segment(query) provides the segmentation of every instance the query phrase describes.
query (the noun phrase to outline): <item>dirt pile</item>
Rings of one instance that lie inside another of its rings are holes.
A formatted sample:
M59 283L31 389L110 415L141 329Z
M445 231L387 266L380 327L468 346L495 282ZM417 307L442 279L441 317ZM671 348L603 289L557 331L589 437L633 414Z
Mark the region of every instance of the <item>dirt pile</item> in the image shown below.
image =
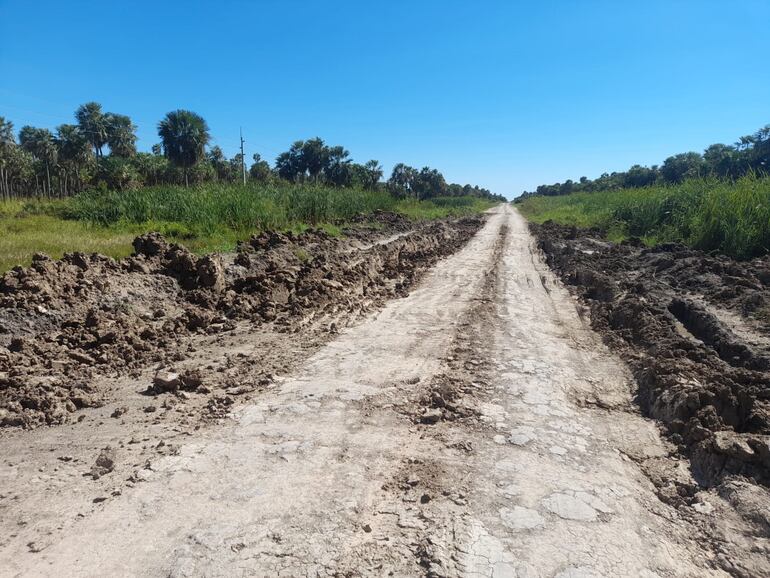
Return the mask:
M548 263L590 308L592 326L603 334L607 342L625 356L639 384L638 401L644 412L666 423L672 440L691 455L696 475L703 484L717 483L725 473L750 476L765 484L770 483L770 282L770 258L740 263L724 256L707 254L671 242L646 249L637 239L619 244L607 243L597 230L580 230L548 223L530 226Z
M281 332L297 332L312 324L334 333L352 317L405 293L426 269L464 244L484 223L481 217L407 225L403 217L378 213L372 224L350 227L340 239L317 229L301 234L262 233L239 245L236 255L198 256L154 233L135 239L133 256L118 261L99 255L71 254L58 261L37 254L30 268L16 268L0 277L0 425L29 427L66 422L76 409L102 404L108 392L96 384L96 376L136 375L150 364L160 369L194 354L194 336L232 332L240 323L267 324ZM158 373L148 393L184 390L211 394L204 375ZM217 407L228 404L212 399Z

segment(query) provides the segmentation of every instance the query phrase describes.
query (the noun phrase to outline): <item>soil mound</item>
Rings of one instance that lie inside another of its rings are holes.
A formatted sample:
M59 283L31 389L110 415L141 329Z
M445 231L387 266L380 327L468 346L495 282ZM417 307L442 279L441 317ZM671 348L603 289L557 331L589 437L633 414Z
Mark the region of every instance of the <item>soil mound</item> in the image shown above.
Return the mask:
M645 249L638 240L616 244L605 242L598 231L582 231L549 222L530 226L548 263L590 308L592 326L602 332L607 342L622 353L635 374L639 386L638 402L645 413L664 422L681 451L690 451L696 476L705 484L715 483L726 473L750 476L767 485L770 481L770 261L767 257L741 263L722 255L707 254L672 242Z
M239 244L236 254L198 256L152 232L134 240L134 255L119 261L100 255L70 254L57 261L38 254L29 268L16 268L0 277L0 426L32 426L63 423L79 408L102 404L107 393L95 384L95 376L130 374L150 365L184 359L189 353L189 338L196 334L215 334L233 330L238 323L270 324L281 332L296 332L311 323L327 323L332 329L351 316L407 293L423 271L462 246L484 223L481 217L413 224L398 215L375 214L375 228L367 224L346 229L343 237L332 237L318 229L300 234L265 232ZM156 383L155 388L174 388Z

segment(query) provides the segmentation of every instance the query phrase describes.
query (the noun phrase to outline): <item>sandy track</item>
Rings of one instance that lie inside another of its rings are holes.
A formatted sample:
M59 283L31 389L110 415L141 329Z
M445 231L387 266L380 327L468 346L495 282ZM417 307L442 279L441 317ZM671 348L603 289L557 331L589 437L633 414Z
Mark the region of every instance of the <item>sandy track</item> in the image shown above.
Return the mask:
M304 368L237 413L232 423L191 436L178 453L153 462L136 485L71 524L66 532L51 532L34 553L14 539L0 547L0 574L12 576L263 576L388 575L541 576L720 576L676 510L660 502L636 461L667 454L654 425L630 410L630 388L626 370L582 323L572 300L538 258L523 219L508 206L497 209L481 232L457 254L439 263L409 297L394 301L373 318L349 330L309 359ZM45 497L49 518L76 516L66 492ZM17 532L13 520L2 520L3 533Z

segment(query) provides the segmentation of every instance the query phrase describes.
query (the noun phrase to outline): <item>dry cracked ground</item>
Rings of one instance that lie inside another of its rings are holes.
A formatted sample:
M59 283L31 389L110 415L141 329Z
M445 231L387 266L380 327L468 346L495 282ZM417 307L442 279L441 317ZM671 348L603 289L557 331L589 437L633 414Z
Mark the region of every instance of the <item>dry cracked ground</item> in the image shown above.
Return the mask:
M523 218L507 204L491 210L484 221L446 223L415 231L388 225L370 240L307 240L289 266L265 269L295 288L318 264L316 254L350 255L342 273L333 267L313 287L335 291L357 286L356 298L327 296L327 307L303 314L289 299L255 300L248 288L259 253L247 250L219 281L216 262L193 263L199 288L178 288L190 280L166 247L145 247L124 274L140 275L145 292L192 290L196 311L176 312L186 321L168 326L150 304L141 329L126 329L111 311L77 313L97 337L85 339L63 320L51 321L49 331L67 338L14 340L7 349L28 380L63 371L62 365L34 361L76 351L63 365L84 384L76 394L50 381L47 403L8 401L0 444L0 574L7 576L458 576L587 578L597 576L770 576L767 487L739 475L718 488L696 483L686 454L654 420L643 416L634 402L637 386L628 364L592 330L584 309L547 268ZM153 334L163 355L139 353L123 365L109 362L110 343L130 346L101 328L104 314L125 332ZM664 488L674 480L677 487L698 488L684 500L665 499ZM212 303L208 290L232 286L235 294ZM260 250L272 250L282 242L263 239L252 244ZM196 322L202 308L211 313L207 322ZM392 273L410 264L409 275ZM379 285L372 275L391 279ZM423 242L408 245L416 233Z

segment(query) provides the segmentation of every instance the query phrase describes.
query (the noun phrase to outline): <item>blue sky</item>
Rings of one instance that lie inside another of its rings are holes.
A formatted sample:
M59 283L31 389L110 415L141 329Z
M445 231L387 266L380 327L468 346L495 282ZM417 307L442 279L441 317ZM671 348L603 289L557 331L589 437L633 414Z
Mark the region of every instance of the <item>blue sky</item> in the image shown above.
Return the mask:
M767 62L770 3L762 0L720 1L432 1L302 1L220 2L170 1L103 2L0 0L0 113L20 127L25 124L50 127L70 121L77 105L90 100L101 102L106 110L130 115L139 127L140 148L146 150L157 141L156 123L169 109L188 108L206 117L215 141L230 155L236 153L239 126L243 126L248 158L256 151L271 161L294 140L316 136L349 149L355 161L380 160L388 173L396 162L439 168L450 181L477 184L512 197L539 184L627 169L632 163L656 164L672 153L703 149L714 141L730 143L770 122L770 70Z

